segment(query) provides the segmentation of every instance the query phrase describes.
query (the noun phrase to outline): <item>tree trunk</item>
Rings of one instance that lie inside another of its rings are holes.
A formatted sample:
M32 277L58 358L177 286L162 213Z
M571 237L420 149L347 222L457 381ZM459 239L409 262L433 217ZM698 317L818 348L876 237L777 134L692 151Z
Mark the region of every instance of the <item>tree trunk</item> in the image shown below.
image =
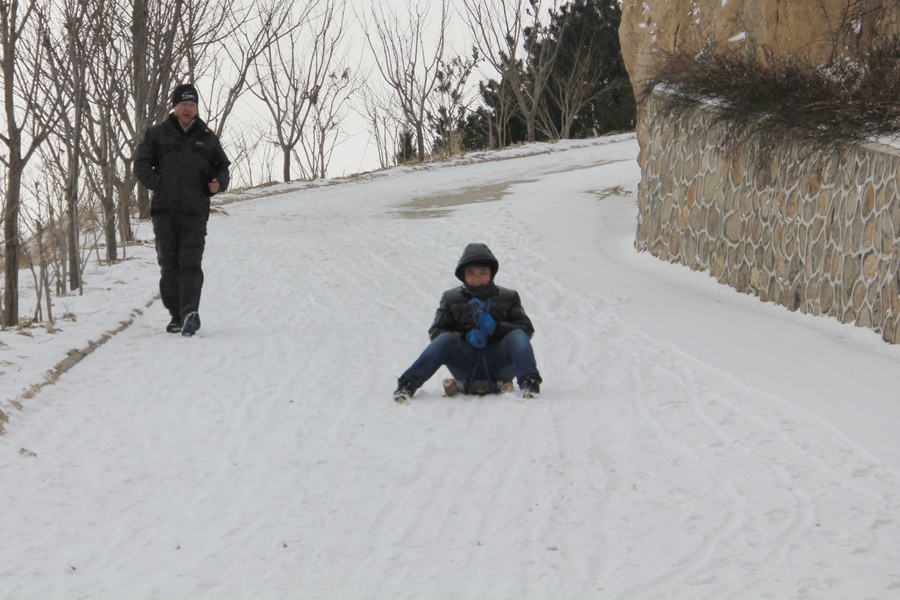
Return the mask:
M7 327L13 327L18 324L19 312L18 281L20 262L20 250L19 225L21 178L23 166L19 155L18 140L18 135L15 140L10 140L10 151L6 199L6 209L4 215L4 248L5 262L3 324Z
M16 35L15 31L17 3L0 2L0 10L2 34L2 51L0 63L3 70L3 97L7 129L5 142L9 151L7 162L7 188L3 227L4 233L4 252L5 262L4 285L3 326L13 327L18 323L18 304L19 238L20 195L22 171L24 167L21 154L21 134L16 124L14 88L15 78Z
M417 153L419 162L424 163L426 158L425 151L425 145L423 120L420 119L415 122L417 143Z
M148 125L149 95L150 82L148 77L145 50L149 41L147 0L134 0L132 16L132 25L134 44L133 52L134 62L133 66L135 87L134 93L135 101L135 124L138 135L142 135ZM139 218L146 219L150 217L150 199L148 191L140 185L137 188L137 203Z
M67 214L67 228L66 235L69 258L69 290L76 290L81 288L81 270L79 262L80 251L79 246L78 189L81 172L81 136L84 95L80 87L81 83L76 83L74 97L74 123L65 119L66 127L69 131L68 150L68 160L65 189L65 198Z
M129 161L125 161L124 170L124 175L122 180L114 180L117 198L118 230L124 246L134 241L134 231L132 227L132 209L135 187L135 179L132 169L132 165ZM113 177L115 177L115 165L109 166L113 172Z
M81 284L79 258L80 254L78 241L78 200L77 185L78 167L74 165L69 165L73 172L66 178L73 181L67 182L66 202L67 210L67 228L66 232L67 248L69 256L69 290L76 290L81 288Z
M282 174L283 182L287 182L291 181L291 147L287 146L282 146L283 162L283 170Z
M115 192L113 181L115 175L112 171L112 164L111 163L104 165L104 187L101 199L103 215L103 222L104 236L106 247L106 260L107 264L114 264L118 259L118 253L116 223Z

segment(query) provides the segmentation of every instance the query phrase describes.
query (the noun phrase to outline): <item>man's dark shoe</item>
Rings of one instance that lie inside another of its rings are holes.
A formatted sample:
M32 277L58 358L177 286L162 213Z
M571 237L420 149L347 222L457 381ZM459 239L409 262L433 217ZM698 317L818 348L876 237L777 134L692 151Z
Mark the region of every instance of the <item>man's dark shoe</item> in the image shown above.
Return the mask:
M181 332L183 336L193 336L200 327L200 318L198 312L190 312L185 318L182 326L181 327Z
M528 376L523 380L521 385L522 397L530 399L535 398L540 394L540 382L536 376Z
M170 322L166 327L166 333L177 333L181 332L182 328L181 323L179 319L173 318Z

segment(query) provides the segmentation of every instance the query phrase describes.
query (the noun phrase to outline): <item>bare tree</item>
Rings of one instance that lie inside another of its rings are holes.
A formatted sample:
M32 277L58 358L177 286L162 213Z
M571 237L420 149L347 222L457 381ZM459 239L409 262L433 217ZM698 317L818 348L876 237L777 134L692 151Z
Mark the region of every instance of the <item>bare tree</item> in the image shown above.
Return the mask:
M130 12L117 4L117 0L89 0L97 5L98 14L104 15L90 26L89 30L97 41L94 60L89 63L88 105L89 109L86 137L86 161L100 169L100 176L92 178L93 191L100 196L105 213L104 225L108 263L118 259L117 233L122 242L123 251L134 238L132 219L135 205L134 180L131 159L138 130L134 121L136 115L135 100L133 38L122 34L123 30L136 36L132 29L133 18Z
M302 163L311 179L323 178L327 176L334 149L342 140L343 130L341 126L347 114L347 106L351 96L359 90L360 84L349 68L345 66L344 70L336 70L329 73L320 91L318 100L313 106L312 118L306 135L301 137L300 146L303 152Z
M34 244L33 252L25 252L22 257L25 264L31 271L34 282L36 300L33 319L36 323L43 320L43 308L42 301L46 298L47 321L53 321L53 314L50 290L49 268L47 262L46 238L45 223L40 218L29 214L26 207L25 226ZM38 261L35 266L35 257Z
M314 103L318 97L318 86L300 53L301 41L301 32L296 27L285 43L268 47L261 58L261 62L255 66L257 84L253 89L253 94L262 101L273 121L273 143L281 151L282 163L281 180L286 182L292 180L292 167L291 163L294 149L298 144Z
M383 93L364 82L361 89L362 107L358 111L368 124L370 133L373 137L378 154L379 168L386 168L394 165L399 131L397 124L402 122L402 117L396 113L396 109L390 99Z
M440 20L432 45L428 48L428 14L418 5L411 2L407 5L409 16L408 21L402 22L398 15L390 11L385 11L383 4L373 4L370 14L371 19L366 29L366 41L373 54L378 71L393 93L394 98L408 126L415 132L418 160L425 161L426 131L429 98L439 83L438 73L445 56L448 21L447 0L440 0Z
M57 163L62 176L67 210L67 246L70 259L69 270L69 287L73 290L82 288L81 271L78 264L79 248L78 212L79 184L82 177L83 141L86 128L88 108L88 80L89 64L95 59L96 39L91 24L99 21L103 15L93 13L99 5L83 0L64 0L59 10L61 21L61 32L54 40L52 30L45 31L43 42L46 47L48 64L56 94L65 101L61 116L62 128L58 136L65 153L65 158Z
M123 244L127 244L133 237L130 219L130 193L124 193L122 182L117 169L120 159L124 165L123 172L128 173L131 165L125 161L120 149L128 146L128 141L122 134L122 126L116 122L119 112L126 112L127 98L118 82L124 61L117 45L113 43L101 43L94 47L98 58L89 64L89 78L91 82L89 93L89 106L97 107L88 117L91 126L86 129L86 157L100 172L88 171L90 187L95 195L99 198L103 213L103 227L107 265L118 260L117 232L121 235ZM108 31L95 31L98 40L109 40Z
M59 109L59 98L51 96L39 84L45 80L42 72L44 45L40 43L41 37L40 6L37 0L30 1L23 6L16 0L0 0L0 67L3 79L3 101L6 130L0 134L0 139L6 147L6 155L0 158L7 170L7 182L4 218L4 255L5 261L3 326L17 325L19 314L18 278L22 248L19 225L23 173L28 162L56 125Z
M295 22L284 39L267 47L254 67L257 85L251 88L254 95L264 104L274 124L274 142L282 154L282 179L289 182L292 178L292 161L299 144L305 151L306 160L298 160L302 178L323 177L324 161L331 154L327 143L329 132L336 127L335 118L353 86L349 70L335 64L339 59L338 50L346 30L345 25L346 2L342 0L329 0L316 6L316 12L306 15L304 22Z
M456 126L462 119L468 107L467 90L468 79L479 60L478 50L475 49L471 58L467 59L456 57L442 62L437 73L438 84L436 88L429 117L432 124L440 137L435 143L434 154L440 154L448 158L453 155L458 140L455 140Z
M229 139L229 146L228 155L231 162L229 168L233 182L239 180L252 187L272 180L266 179L266 175L260 173L260 165L255 159L259 158L258 154L263 146L267 130L265 125L254 122L248 122L239 127L233 129ZM261 164L266 165L267 161L263 159Z
M62 291L59 286L65 286L66 254L64 225L55 218L57 208L56 201L65 202L53 174L43 173L39 170L27 185L34 197L45 198L42 202L24 204L22 208L24 224L29 242L29 250L22 253L22 261L31 271L35 281L36 303L33 320L37 322L42 320L42 303L46 307L47 321L54 320L51 298L51 288L56 283L58 293Z
M550 139L566 139L570 137L571 131L580 112L603 93L604 89L597 85L605 74L602 68L597 65L597 61L591 60L593 54L597 51L594 36L584 35L577 43L573 44L574 54L569 59L571 64L563 71L557 68L552 84L548 86L545 101L541 103L537 115L536 126Z
M214 15L205 14L202 3L192 3L190 11L192 23L186 63L186 77L193 81L208 80L211 88L207 103L208 114L203 118L214 125L214 130L221 137L226 130L226 125L238 102L248 87L254 67L269 49L294 32L298 23L302 23L312 4L307 1L295 4L290 0L267 0L250 4L242 8L232 0L220 0ZM209 27L210 20L221 23L216 27Z
M510 144L509 133L509 126L511 121L516 117L518 102L516 94L512 89L512 84L507 81L501 81L498 85L496 90L498 103L497 106L498 121L495 125L496 127L497 143L499 148L505 147Z
M548 34L539 43L543 45L553 44L560 47L553 72L539 112L537 126L546 137L553 139L570 138L574 130L576 135L591 133L598 135L603 132L598 120L599 105L603 105L618 93L627 76L622 63L618 31L621 20L621 8L617 0L575 0L562 6L559 11L552 11Z
M517 116L517 101L509 81L490 79L479 83L479 95L489 108L480 107L473 118L481 121L487 138L484 143L484 147L491 148L502 148L509 145L511 123Z
M469 28L476 46L489 64L494 68L501 78L501 82L508 81L515 96L521 116L525 122L528 141L536 141L536 118L541 106L541 98L547 88L560 48L559 44L542 44L548 27L542 19L542 0L464 0L463 4Z

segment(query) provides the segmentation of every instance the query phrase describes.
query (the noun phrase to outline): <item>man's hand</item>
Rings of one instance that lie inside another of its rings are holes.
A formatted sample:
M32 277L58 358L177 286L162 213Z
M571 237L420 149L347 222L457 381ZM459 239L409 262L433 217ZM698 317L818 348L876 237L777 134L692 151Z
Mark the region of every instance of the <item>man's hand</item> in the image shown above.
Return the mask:
M213 178L208 184L210 194L214 195L214 194L218 193L219 189L220 189L220 185L217 179Z

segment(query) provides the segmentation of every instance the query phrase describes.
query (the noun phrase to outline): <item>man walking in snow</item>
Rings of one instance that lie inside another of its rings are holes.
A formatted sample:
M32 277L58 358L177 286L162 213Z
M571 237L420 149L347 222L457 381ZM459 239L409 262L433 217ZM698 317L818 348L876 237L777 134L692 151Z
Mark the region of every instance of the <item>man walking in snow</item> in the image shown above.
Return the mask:
M151 214L155 236L158 262L161 270L160 287L162 302L172 317L165 331L191 337L200 328L199 305L203 280L202 263L211 196L227 189L229 181L229 161L217 137L198 116L198 93L193 85L183 84L176 87L171 97L172 111L165 120L149 128L138 146L134 161L134 170L139 181L152 192Z
M522 305L517 291L495 285L494 278L499 269L499 262L485 244L473 243L466 247L456 267L455 275L464 285L444 292L429 332L431 342L414 363L399 378L394 400L403 403L442 366L446 366L454 377L442 382L446 395L451 396L459 392L480 394L513 391L511 380L515 377L524 396L532 398L539 394L541 379L530 340L534 332L533 326Z

